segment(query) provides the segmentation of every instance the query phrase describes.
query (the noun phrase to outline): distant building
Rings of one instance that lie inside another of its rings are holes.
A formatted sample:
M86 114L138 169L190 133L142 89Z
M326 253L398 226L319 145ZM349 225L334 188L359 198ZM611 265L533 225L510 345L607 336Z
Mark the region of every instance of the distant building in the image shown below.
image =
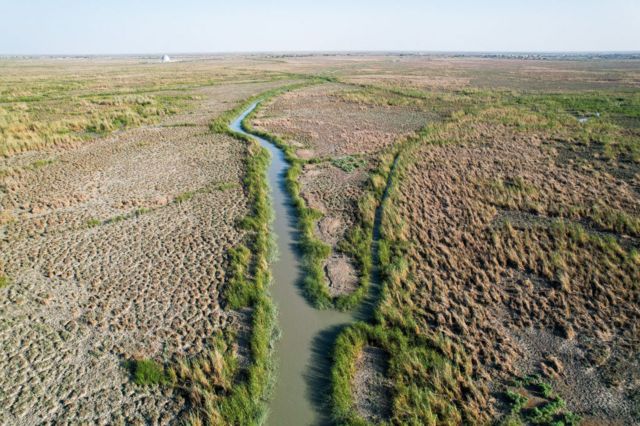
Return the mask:
M162 62L171 62L171 58L167 55L163 55L162 58Z

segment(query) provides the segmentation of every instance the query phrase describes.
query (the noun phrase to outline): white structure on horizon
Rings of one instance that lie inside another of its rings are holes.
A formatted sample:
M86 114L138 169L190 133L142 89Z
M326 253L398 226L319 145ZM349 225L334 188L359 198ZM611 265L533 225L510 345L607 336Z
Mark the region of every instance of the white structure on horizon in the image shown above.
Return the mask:
M163 63L166 62L171 62L171 58L167 55L165 55L167 54L163 55L161 60Z

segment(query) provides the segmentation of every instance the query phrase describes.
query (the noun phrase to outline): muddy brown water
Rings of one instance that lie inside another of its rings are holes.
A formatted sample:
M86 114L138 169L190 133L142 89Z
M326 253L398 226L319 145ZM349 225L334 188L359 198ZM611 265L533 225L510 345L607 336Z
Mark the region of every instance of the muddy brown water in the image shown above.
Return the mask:
M330 356L336 336L343 327L353 322L356 314L314 309L305 298L301 284L302 273L300 256L297 246L298 237L296 212L285 186L285 174L289 166L282 151L267 140L248 133L242 127L241 122L258 104L252 105L231 123L232 130L254 138L271 153L271 161L268 171L268 177L274 213L272 231L275 235L278 255L271 265L273 279L270 291L278 309L278 324L281 331L281 337L276 345L278 372L267 421L271 425L307 425L330 424L329 408L327 403L330 392Z

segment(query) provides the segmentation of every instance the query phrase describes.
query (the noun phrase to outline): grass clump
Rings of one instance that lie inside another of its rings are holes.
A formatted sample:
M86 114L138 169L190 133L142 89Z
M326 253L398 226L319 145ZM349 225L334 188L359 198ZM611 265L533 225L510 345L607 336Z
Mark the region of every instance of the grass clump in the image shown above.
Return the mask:
M550 385L542 380L540 376L536 375L533 375L522 378L518 378L514 380L512 384L505 392L505 396L510 408L510 414L500 423L502 426L523 424L563 426L577 426L580 422L580 417L573 413L564 409L566 405L565 401L556 394ZM530 406L529 399L535 399L536 405Z
M98 226L102 224L102 221L96 218L91 218L86 221L86 225L88 228L92 228Z
M229 265L229 269L231 276L225 291L225 299L228 303L231 309L238 309L246 306L250 306L252 301L256 299L256 288L252 287L252 283L247 280L247 274L251 257L251 252L246 246L242 245L229 251L230 260Z
M10 282L9 278L5 275L0 275L0 289L1 289L8 286L10 283Z
M168 377L165 371L164 366L151 359L146 359L142 360L136 360L130 361L129 365L134 383L141 386L161 385L168 383Z
M220 191L227 191L236 188L238 185L236 183L228 182L226 183L221 183L216 185L215 188L216 189Z
M194 191L188 191L178 195L174 198L174 202L178 204L189 201L190 200L194 197L195 193Z
M367 162L366 159L360 158L353 156L349 155L332 159L331 162L333 165L348 173L352 172L357 169L366 166Z

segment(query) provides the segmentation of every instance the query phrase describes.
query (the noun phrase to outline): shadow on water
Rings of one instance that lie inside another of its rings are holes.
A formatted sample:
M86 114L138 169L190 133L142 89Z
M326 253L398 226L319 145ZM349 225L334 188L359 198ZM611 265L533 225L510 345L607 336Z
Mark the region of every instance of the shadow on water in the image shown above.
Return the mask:
M388 195L391 179L389 178L380 203L377 207L375 213L371 248L372 254L372 269L369 289L361 304L354 310L352 322L330 326L317 333L312 342L310 364L305 375L308 396L318 413L316 425L332 425L330 400L331 392L331 379L332 355L337 337L344 328L356 321L371 322L375 320L375 312L382 293L382 272L380 267L379 248L378 242L381 236L381 228L384 202ZM389 177L393 175L397 161L397 156L393 162Z
M275 216L272 229L275 234L279 253L278 258L272 263L273 283L271 291L279 311L278 315L282 336L276 346L279 373L274 392L268 423L276 425L287 424L303 425L308 424L332 425L330 404L332 355L336 339L340 332L355 321L370 321L374 319L374 314L381 292L378 246L380 224L382 220L382 207L378 207L375 214L372 249L373 264L370 288L363 302L351 313L315 309L310 304L303 285L302 255L299 244L300 234L296 208L287 190L286 175L289 165L285 159L283 151L265 139L250 134L242 128L241 122L258 104L253 104L230 125L233 130L250 136L271 152L272 157L268 172L269 183ZM386 199L388 183L382 198Z
M317 412L316 425L332 425L330 401L331 389L331 378L332 354L335 342L338 336L343 329L350 324L347 323L330 326L317 333L312 342L311 351L311 356L305 379L307 386L307 394Z

